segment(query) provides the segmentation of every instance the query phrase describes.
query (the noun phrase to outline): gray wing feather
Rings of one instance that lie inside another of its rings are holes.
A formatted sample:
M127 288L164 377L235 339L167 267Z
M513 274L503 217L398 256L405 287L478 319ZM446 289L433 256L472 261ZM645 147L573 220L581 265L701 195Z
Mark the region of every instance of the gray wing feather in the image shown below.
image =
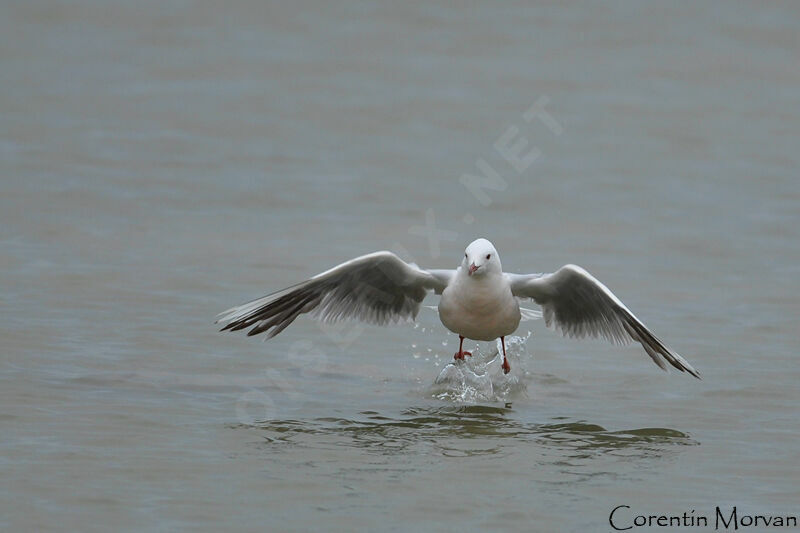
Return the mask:
M223 330L236 331L252 327L247 336L268 332L268 338L274 337L293 322L300 314L307 313L320 320L331 323L346 319L356 319L379 325L414 319L419 311L420 305L430 289L440 293L446 286L454 272L444 270L426 271L411 263L406 263L393 253L385 251L370 254L350 260L301 283L225 311L219 315L216 322L224 325Z
M575 265L566 265L553 274L516 275L507 273L514 296L531 298L542 307L547 327L559 329L564 335L575 338L594 337L603 337L616 344L627 344L633 341L639 342L650 357L663 370L668 370L665 360L680 371L687 372L700 380L700 374L683 358L668 347L657 337L603 284L582 268Z

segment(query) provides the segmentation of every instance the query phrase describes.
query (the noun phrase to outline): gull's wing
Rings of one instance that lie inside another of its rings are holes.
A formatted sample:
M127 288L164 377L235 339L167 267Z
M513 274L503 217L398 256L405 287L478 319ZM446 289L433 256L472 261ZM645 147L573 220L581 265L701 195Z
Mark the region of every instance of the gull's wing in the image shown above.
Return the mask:
M543 308L545 322L548 327L560 329L564 335L576 338L591 337L603 337L614 343L625 344L634 341L640 342L646 352L660 368L667 370L665 360L678 369L700 379L700 374L684 359L668 347L657 337L604 285L581 267L574 265L566 265L554 273L525 275L507 274L514 296L531 298Z
M219 315L216 322L224 325L223 330L237 331L253 326L247 335L255 335L269 330L268 338L275 336L293 322L300 314L312 312L315 317L326 322L334 322L343 319L353 318L381 325L415 318L421 303L430 289L440 294L455 274L454 270L424 270L411 263L407 263L391 252L381 251L355 258L317 275L306 281L228 310Z
M522 307L520 307L521 321L528 321L537 320L542 318L543 313L539 311Z

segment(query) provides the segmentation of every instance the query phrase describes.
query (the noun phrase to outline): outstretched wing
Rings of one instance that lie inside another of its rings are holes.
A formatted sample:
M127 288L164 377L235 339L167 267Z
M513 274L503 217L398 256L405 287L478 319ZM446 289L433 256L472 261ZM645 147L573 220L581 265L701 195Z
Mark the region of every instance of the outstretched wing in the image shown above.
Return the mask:
M543 308L546 326L561 330L563 334L574 338L593 337L603 337L614 343L626 344L632 341L640 342L647 353L660 368L667 370L666 360L674 367L700 379L700 374L684 359L668 347L645 326L608 288L581 267L574 265L566 265L554 273L526 275L507 274L514 296L531 298Z
M225 311L218 316L216 322L224 325L222 331L228 330L235 331L251 327L248 336L268 331L268 338L274 337L293 322L300 314L312 312L315 317L328 323L351 318L382 325L415 318L421 303L430 289L440 294L456 271L451 270L424 270L411 263L407 263L391 252L383 251L366 255L350 260L301 283Z

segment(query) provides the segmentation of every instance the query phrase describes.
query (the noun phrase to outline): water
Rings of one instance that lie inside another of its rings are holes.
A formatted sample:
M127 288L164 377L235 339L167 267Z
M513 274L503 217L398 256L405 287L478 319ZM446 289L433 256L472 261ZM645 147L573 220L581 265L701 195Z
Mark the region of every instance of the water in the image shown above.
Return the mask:
M0 7L0 285L0 528L11 530L340 530L606 530L611 509L622 503L643 514L713 513L715 505L762 513L798 513L798 281L800 252L800 68L797 37L800 12L794 4L550 6L357 3L114 3L79 0L67 3L10 2ZM304 279L349 257L382 248L401 251L426 267L454 268L466 244L479 235L494 240L508 272L551 271L570 261L584 266L615 291L650 327L703 373L704 381L659 371L639 348L564 340L535 321L523 323L515 386L482 396L434 384L457 347L431 310L422 309L417 328L340 327L331 331L303 318L269 343L215 331L213 315L231 306ZM512 125L541 155L512 167L493 146ZM499 174L499 186L475 195L458 180L462 174L479 174L481 158ZM537 102L551 119L523 116Z

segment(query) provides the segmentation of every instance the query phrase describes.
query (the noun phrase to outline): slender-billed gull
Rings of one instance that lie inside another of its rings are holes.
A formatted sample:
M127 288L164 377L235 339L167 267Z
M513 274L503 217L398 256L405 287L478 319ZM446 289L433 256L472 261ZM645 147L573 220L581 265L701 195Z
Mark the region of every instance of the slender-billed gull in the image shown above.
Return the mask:
M488 342L500 338L504 357L502 368L506 374L511 370L505 352L505 337L516 331L521 319L519 299L530 298L542 308L546 326L573 338L602 337L621 345L636 340L659 367L666 371L667 363L700 379L700 374L684 359L661 341L603 284L578 265L567 265L550 274L512 274L503 272L499 256L491 242L482 238L474 241L467 247L460 266L454 270L426 270L402 260L392 252L382 251L357 257L298 284L225 311L218 316L217 322L225 326L221 329L234 331L250 328L248 336L266 332L269 339L281 332L301 314L308 313L324 322L335 322L342 319L355 319L382 325L394 322L414 320L427 293L431 291L441 295L438 309L441 322L451 331L459 335L460 345L453 358L462 360L470 353L463 350L464 338Z

